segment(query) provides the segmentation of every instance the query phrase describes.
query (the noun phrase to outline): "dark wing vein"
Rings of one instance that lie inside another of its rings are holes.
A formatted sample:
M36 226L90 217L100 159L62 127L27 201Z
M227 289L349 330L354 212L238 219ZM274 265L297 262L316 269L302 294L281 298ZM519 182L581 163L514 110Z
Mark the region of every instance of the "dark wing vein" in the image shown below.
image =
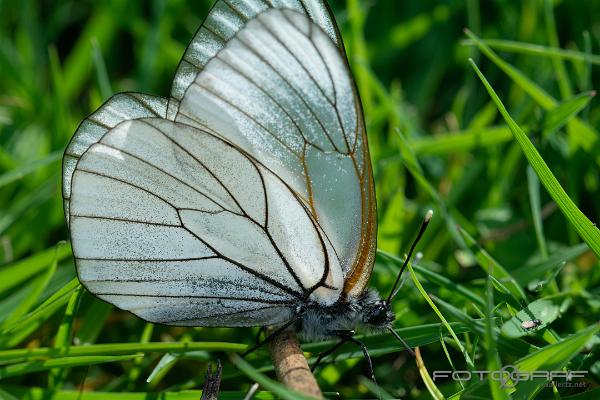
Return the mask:
M289 81L289 80L282 75L269 63L250 45L240 38L240 42L243 43L272 69L276 74L280 76L297 95L297 96L301 98L319 124L331 144L336 151L343 154L343 152L339 149L322 123L322 122L316 115L312 109L304 100L301 94L298 93L296 88ZM288 47L277 37L275 33L270 30L270 28L258 19L257 20L286 51L294 58L296 62L305 72L310 79L319 90L324 98L331 106L335 108L334 104L330 101L328 97L312 75L306 68L304 65Z
M145 124L159 131L163 136L180 149L191 157L209 173L221 186L225 190L235 203L242 212L244 216L260 226L260 224L256 221L247 213L238 200L229 189L214 172L188 150L183 146L173 139L165 132L159 127L155 126L144 120L140 120ZM200 194L201 193L196 189Z
M274 32L265 24L259 19L257 19L260 24L268 31L269 31L271 35L287 52L290 55L295 59L297 63L305 72L310 79L318 89L327 102L331 105L335 112L338 116L338 122L340 126L341 131L344 132L343 124L341 122L335 101L332 101L327 95L312 74L306 67L281 39L277 37L276 33ZM326 133L336 151L342 154L346 154L342 150L337 147L331 138L328 133ZM292 22L288 23L301 34L305 37L307 36L298 29ZM306 38L312 43L311 38ZM281 14L285 16L285 12ZM309 26L313 26L312 22ZM333 81L331 86L334 86ZM316 53L319 53L318 49Z
M223 96L219 92L215 91L208 87L201 85L196 81L193 84L205 90L215 97L219 99L238 111L251 121L270 135L285 148L291 153L297 157L300 157L294 150L273 132L245 110L241 107L235 104L230 100Z
M151 191L135 184L119 178L102 173L96 171L90 170L83 168L79 168L76 170L83 172L94 175L117 181L124 184L129 186L140 190L153 196L169 205L173 208L177 210L191 210L199 212L207 212L209 211L197 209L177 207L168 200L154 192ZM215 205L220 206L219 204L215 203ZM232 212L237 215L236 213Z
M184 225L182 225L183 230L184 229L210 249L212 251L224 260L229 262L237 266L247 272L259 277L265 281L286 292L294 296L294 297L303 298L300 294L294 290L259 272L240 263L226 256L218 251L199 236ZM181 215L179 218L181 219Z
M200 195L216 205L221 208L225 209L234 214L240 215L234 211L230 210L221 204L217 201L211 198L204 193L200 191L192 185L187 183L179 178L150 162L123 149L119 148L103 143L102 145L118 151L139 161L163 173L178 182L189 188Z
M176 259L172 258L166 259L152 259L118 258L109 258L87 257L76 257L80 260L97 261L104 261L127 262L165 262L167 263L172 262L193 261L197 261L213 259L218 259L221 257L215 256L205 256L207 257L202 257L180 258ZM119 279L114 281L123 281ZM113 280L105 280L107 281L111 281ZM95 281L93 280L87 280L90 281Z
M209 316L196 317L192 317L180 319L161 321L161 323L167 324L179 322L212 319L216 319L220 317L226 317L264 310L280 308L283 306L281 305L267 305L269 306L260 307L245 309L233 312L218 313L212 314ZM293 304L288 305L292 306Z
M317 59L322 62L322 64L327 72L329 80L330 81L333 93L333 99L330 103L335 111L336 118L342 132L342 135L345 141L348 151L350 151L350 147L344 125L341 120L337 106L337 92L335 83L329 66L321 57ZM282 13L292 27L294 29L299 33L308 39L311 44L313 48L318 54L320 53L313 39L312 34L315 24L311 23L308 24L309 28L309 32L308 36L303 33L290 19L286 13ZM321 91L327 100L329 100L322 90ZM316 28L321 29L320 26ZM311 78L314 80L311 74Z
M227 0L222 0L224 4L228 6L243 22L245 22L249 19L244 15L233 5Z
M271 300L248 297L222 296L194 295L172 295L150 294L128 293L120 293L100 292L95 294L99 296L112 296L135 297L162 298L178 298L201 299L231 300L252 302L275 305L291 305L295 303L285 300Z
M119 217L107 217L101 216L87 215L77 214L71 213L71 217L86 218L90 219L103 220L108 220L122 222L128 222L141 224L153 226L157 226L170 227L181 228L183 225L167 224L168 223L155 222L143 221L125 218Z
M238 69L238 68L221 57L217 56L218 59L229 67L246 81L253 85L255 87L262 93L275 103L278 107L288 118L293 124L296 129L297 133L301 136L304 142L308 142L297 122L288 112L273 96L260 86L251 78Z
M128 97L143 107L154 115L159 118L164 118L164 115L162 115L156 112L150 105L145 102L139 97L133 94L129 94Z
M179 209L168 202L176 211L180 221L180 225L163 224L159 223L142 221L120 218L115 218L92 216L81 216L71 213L71 216L109 220L118 220L124 222L140 223L150 225L157 225L182 228L202 243L222 259L229 262L247 272L298 298L303 298L300 294L294 290L257 271L242 264L222 254L200 237L185 226L182 221ZM201 195L208 198L206 195L195 188L153 164L122 149L117 148L104 144L102 145L115 149L140 161L157 170L162 172L183 184L189 187ZM241 210L243 209L229 190L207 167L175 141L170 138L165 132L143 120L138 120L157 130L172 142L191 156L211 174L223 187L232 197ZM285 258L281 258L294 279L299 279L293 271ZM261 227L261 225L246 214L242 216L249 219ZM274 243L269 233L269 240ZM281 254L278 248L274 245L278 253ZM215 203L223 208L220 204ZM304 288L301 284L299 287Z

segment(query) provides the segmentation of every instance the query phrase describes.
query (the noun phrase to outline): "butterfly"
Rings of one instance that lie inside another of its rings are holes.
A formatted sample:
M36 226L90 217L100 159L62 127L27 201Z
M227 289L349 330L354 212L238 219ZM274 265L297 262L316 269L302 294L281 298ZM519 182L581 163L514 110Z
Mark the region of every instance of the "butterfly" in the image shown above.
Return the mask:
M389 304L394 292L385 300L366 287L374 265L377 226L375 193L363 113L338 28L326 3L319 0L218 0L195 35L178 66L169 98L161 98L139 93L117 93L80 124L65 152L63 162L63 199L79 281L95 296L150 322L177 326L232 327L271 326L297 329L307 341L335 337L363 345L352 337L355 328L386 329L400 339L391 326L394 316Z

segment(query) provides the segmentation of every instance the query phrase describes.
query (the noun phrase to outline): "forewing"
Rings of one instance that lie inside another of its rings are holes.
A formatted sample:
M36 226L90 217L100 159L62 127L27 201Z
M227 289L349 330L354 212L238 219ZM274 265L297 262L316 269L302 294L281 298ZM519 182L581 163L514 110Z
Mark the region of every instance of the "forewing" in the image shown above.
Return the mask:
M290 188L269 170L229 143L207 132L163 119L152 118L123 122L108 131L82 155L76 166L71 185L70 225L74 255L80 281L95 295L148 321L175 325L238 326L274 324L291 319L297 303L309 298L325 303L338 300L343 284L342 271L324 234Z
M167 99L136 93L120 93L110 98L96 111L85 119L80 125L66 148L63 158L63 184L62 189L64 210L67 221L69 224L69 212L71 193L71 182L75 167L81 156L109 130L123 121L141 118L155 117L166 118L167 104Z
M175 120L206 128L217 133L247 152L280 177L300 196L331 242L344 271L346 283L345 293L360 293L366 284L372 268L375 248L376 218L371 169L361 106L335 27L324 29L303 13L284 8L264 10L253 17L243 18L237 13L215 10L203 28L209 33L211 24L220 18L226 20L239 18L239 24L229 25L220 20L219 27L232 29L215 36L222 37L225 44L204 57L197 70L201 71L187 88L178 106ZM186 60L201 54L194 49L202 47L194 42L186 54ZM221 7L229 7L223 1Z
M325 32L338 46L343 52L343 45L332 15L325 1L321 0L217 0L204 22L193 38L184 55L178 67L174 80L171 93L170 109L176 110L186 90L195 79L198 73L203 70L209 60L225 47L228 41L245 25L248 20L252 19L261 13L272 8L285 8L293 10L307 16Z

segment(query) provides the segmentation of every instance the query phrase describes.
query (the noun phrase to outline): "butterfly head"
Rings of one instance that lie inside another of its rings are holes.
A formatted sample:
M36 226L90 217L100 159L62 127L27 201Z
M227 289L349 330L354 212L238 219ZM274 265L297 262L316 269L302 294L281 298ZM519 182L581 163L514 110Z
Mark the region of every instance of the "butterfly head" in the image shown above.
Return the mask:
M366 320L365 322L375 328L385 328L389 327L394 320L395 316L391 310L389 305L383 300L378 300L369 307L367 309L365 314Z

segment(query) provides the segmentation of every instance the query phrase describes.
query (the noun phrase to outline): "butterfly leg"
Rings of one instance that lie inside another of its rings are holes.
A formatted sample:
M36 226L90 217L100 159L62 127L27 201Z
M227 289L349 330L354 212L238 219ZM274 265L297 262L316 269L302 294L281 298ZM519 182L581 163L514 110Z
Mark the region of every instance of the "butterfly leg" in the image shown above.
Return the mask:
M369 374L371 379L375 384L377 382L376 381L373 368L372 360L364 343L358 340L351 336L349 336L347 340L355 344L360 347L361 350L367 363L368 371Z
M300 317L296 317L275 330L274 332L270 334L263 340L259 342L255 345L242 354L243 359L244 358L249 354L251 353L257 349L268 343L278 334L282 332L289 327L295 323L296 323L299 318Z
M311 368L311 371L314 371L324 358L328 356L334 352L338 349L352 337L356 333L352 330L348 331L332 331L331 334L332 336L336 336L340 338L339 342L329 349L323 352L319 353L317 359Z
M260 342L260 338L261 334L262 334L266 331L267 327L265 326L261 326L258 331L255 340L255 344L257 344L257 346Z
M317 367L325 357L326 357L334 352L345 343L347 342L347 339L341 339L339 342L329 349L323 352L320 352L317 358L317 359L311 368L311 372L312 370L314 372Z
M364 343L358 340L353 337L355 333L352 329L349 331L336 331L332 332L332 335L340 337L340 341L331 348L325 351L320 353L317 359L313 365L310 371L314 371L321 361L327 356L331 354L341 347L344 343L349 342L356 344L361 350L367 363L368 371L371 379L376 385L377 383L374 373L373 367L372 360Z

